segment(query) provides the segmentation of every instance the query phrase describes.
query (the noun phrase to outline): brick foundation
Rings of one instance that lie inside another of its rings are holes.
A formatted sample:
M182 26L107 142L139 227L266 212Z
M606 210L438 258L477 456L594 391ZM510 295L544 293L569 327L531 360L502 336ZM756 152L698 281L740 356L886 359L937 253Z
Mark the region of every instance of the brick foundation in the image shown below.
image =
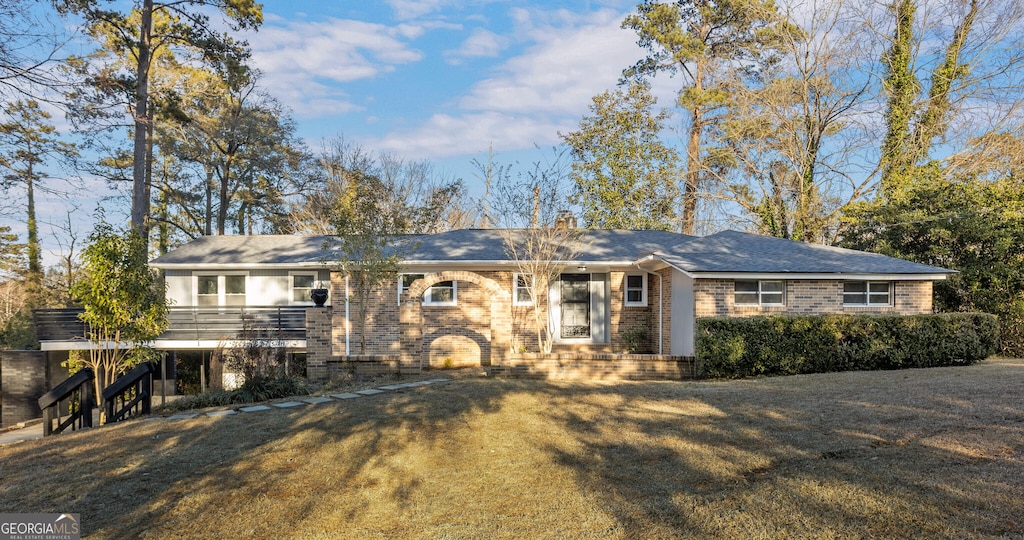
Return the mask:
M695 359L691 357L677 357L665 355L637 354L524 354L512 356L506 365L489 367L488 371L490 375L529 378L571 380L673 380L692 379L696 377Z

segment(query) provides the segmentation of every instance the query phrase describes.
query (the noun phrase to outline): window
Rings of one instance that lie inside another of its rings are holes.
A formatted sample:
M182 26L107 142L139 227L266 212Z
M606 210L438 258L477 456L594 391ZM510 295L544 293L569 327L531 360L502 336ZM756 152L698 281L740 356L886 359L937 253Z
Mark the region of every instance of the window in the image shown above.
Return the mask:
M453 306L457 304L457 286L455 281L442 281L427 289L424 295L424 305L443 306Z
M294 273L290 276L292 281L291 286L292 293L291 298L292 303L301 304L305 304L312 303L311 294L312 289L315 287L316 275L311 273L305 274Z
M398 305L401 305L401 300L402 294L408 290L413 282L424 277L424 274L400 274L398 281Z
M887 306L891 305L891 282L876 282L858 281L856 282L845 282L843 293L843 304L850 306Z
M233 275L196 275L196 305L202 307L225 306L246 306L246 284L247 276L243 274Z
M198 276L197 281L197 306L215 306L219 305L219 289L218 284L219 280L218 276Z
M647 306L646 281L646 275L642 274L636 275L626 275L625 280L625 306Z
M225 283L225 298L224 305L231 306L244 306L246 303L246 276L242 275L229 275L224 277Z
M514 276L515 284L513 294L513 304L517 306L529 306L533 305L533 300L530 293L530 288L533 283L533 276L526 274L515 274Z
M736 281L734 301L735 305L785 305L785 281Z

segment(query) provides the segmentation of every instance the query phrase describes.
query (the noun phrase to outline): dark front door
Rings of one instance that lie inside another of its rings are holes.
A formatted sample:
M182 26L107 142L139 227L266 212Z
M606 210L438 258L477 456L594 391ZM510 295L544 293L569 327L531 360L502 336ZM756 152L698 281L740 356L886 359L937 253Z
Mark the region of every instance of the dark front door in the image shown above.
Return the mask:
M590 274L562 274L560 282L561 300L561 338L591 338L591 312L590 289Z

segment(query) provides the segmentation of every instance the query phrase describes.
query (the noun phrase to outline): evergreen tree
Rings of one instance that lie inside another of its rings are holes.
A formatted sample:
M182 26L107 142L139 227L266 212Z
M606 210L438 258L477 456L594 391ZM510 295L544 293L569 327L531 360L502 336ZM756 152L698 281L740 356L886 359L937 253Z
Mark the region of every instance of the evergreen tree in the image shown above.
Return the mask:
M583 207L583 222L588 227L609 228L678 230L680 226L675 212L678 192L675 182L679 166L676 151L666 146L659 137L668 114L665 110L655 113L652 109L656 104L647 82L633 82L626 91L606 92L594 97L590 109L593 114L582 119L579 130L561 136L571 149L573 161L570 177L576 185L570 201Z

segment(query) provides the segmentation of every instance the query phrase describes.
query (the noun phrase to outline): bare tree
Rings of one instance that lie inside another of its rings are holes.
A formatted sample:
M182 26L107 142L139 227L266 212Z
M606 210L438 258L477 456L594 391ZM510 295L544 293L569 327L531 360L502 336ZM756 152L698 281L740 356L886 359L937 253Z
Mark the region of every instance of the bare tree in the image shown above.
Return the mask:
M861 118L873 97L871 77L862 67L870 64L874 51L862 38L866 28L862 22L851 20L842 0L826 3L816 3L788 16L801 24L802 31L785 34L776 46L781 60L774 65L761 65L755 73L756 84L737 90L734 94L734 115L722 124L725 140L733 148L737 161L734 177L725 190L729 199L738 203L762 234L813 242L830 242L836 230L840 212L845 205L862 197L869 189L872 180L858 166L857 154L865 152L873 142Z
M549 314L548 291L553 283L557 283L564 270L584 250L583 231L575 227L575 217L564 209L568 199L568 167L563 150L556 149L548 163L535 162L526 172L513 173L512 167L476 162L477 168L491 179L493 187L492 204L495 219L504 242L505 252L513 260L519 282L513 289L525 290L528 297L529 313L540 352L550 353L554 342L554 332Z

